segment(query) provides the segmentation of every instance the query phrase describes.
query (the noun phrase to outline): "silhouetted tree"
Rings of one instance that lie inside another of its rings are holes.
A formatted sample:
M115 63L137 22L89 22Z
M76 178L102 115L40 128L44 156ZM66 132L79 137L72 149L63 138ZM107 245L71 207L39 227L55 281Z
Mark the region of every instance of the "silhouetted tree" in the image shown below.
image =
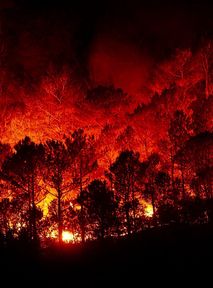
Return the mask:
M213 60L213 45L212 40L209 40L202 48L200 52L201 56L202 71L204 76L205 86L205 94L206 100L209 96L210 92L211 76L212 70L212 66L211 64Z
M84 195L83 191L88 184L90 179L89 176L97 167L96 155L95 146L95 141L93 136L87 136L82 129L77 129L71 136L71 138L68 138L66 142L69 152L73 155L75 155L72 160L73 180L74 182L79 188L78 202L81 208L78 216L81 232L82 242L85 242L85 215L84 208L85 210L84 203Z
M35 193L39 191L37 180L40 170L44 154L44 150L42 144L38 145L31 141L29 137L26 137L15 146L15 151L10 157L6 159L3 165L2 172L2 178L10 183L10 184L23 193L26 193L28 200L29 224L29 229L30 239L37 240L37 236L36 211L36 199L38 195Z
M50 186L48 192L57 198L57 212L58 234L58 239L61 244L62 240L63 222L62 215L62 202L63 198L66 193L70 192L71 186L71 180L69 172L70 164L70 156L66 146L63 142L59 141L52 140L48 140L45 144L45 154L46 172L44 176L44 180L46 184ZM53 187L54 191L51 190Z
M175 155L178 151L183 146L185 141L190 137L191 125L190 120L184 112L180 110L176 110L174 114L174 118L171 120L170 125L168 132L171 143L172 144L171 149L171 153L172 169L171 173L172 187L174 190L174 159ZM185 161L184 163L184 158L181 159L183 160L179 162L180 166L181 175L182 183L182 197L185 198L185 184L184 171L184 167Z
M175 206L173 203L167 202L162 201L159 205L158 208L158 212L159 222L162 224L170 224L179 223L180 221L180 213L178 209L180 207L176 204Z
M169 174L163 171L158 171L155 177L155 186L157 187L159 195L162 195L164 199L165 199L169 198L170 186L170 178Z
M190 171L193 176L192 171L194 174L191 184L195 190L195 194L199 197L205 196L207 198L212 198L212 187L211 183L212 175L212 169L213 165L212 160L213 134L209 132L204 132L192 137L187 141L185 143L182 149L178 151L175 157L178 164L179 163L185 161L186 165Z
M143 196L151 202L153 209L153 218L155 218L156 214L156 202L158 199L157 187L155 185L156 178L157 172L157 165L159 164L160 158L158 154L156 153L154 153L150 155L147 160L143 162L141 167L142 175L142 179L145 184L145 188L143 192Z
M93 231L96 235L102 239L106 236L110 236L109 232L112 228L116 222L116 214L115 212L117 203L115 201L113 192L109 190L106 184L106 181L97 180L93 180L88 186L88 211L89 223L94 225Z
M10 202L8 198L5 198L1 200L0 205L0 232L4 235L6 235L7 231L10 229L10 225L9 221L10 217Z
M134 226L136 218L136 213L138 205L138 200L136 196L138 190L137 186L137 182L139 178L139 171L141 163L139 159L139 153L135 153L127 150L120 153L115 162L110 166L110 170L113 176L114 188L118 197L120 201L120 205L121 211L124 211L126 223L125 224L127 231L128 235L130 235Z
M9 144L5 144L0 142L0 167L1 167L7 157L12 154L12 152L11 148Z
M213 95L209 95L207 99L202 91L198 91L197 93L197 97L192 101L190 105L190 109L192 110L192 123L194 132L197 134L205 132L207 130L211 130L212 126L211 116L213 112ZM202 87L202 83L199 85ZM202 88L197 89L202 90Z
M179 212L183 222L186 223L190 224L203 223L205 222L205 217L206 219L205 212L205 207L204 202L202 199L195 197L197 198L190 198L181 200L181 208Z

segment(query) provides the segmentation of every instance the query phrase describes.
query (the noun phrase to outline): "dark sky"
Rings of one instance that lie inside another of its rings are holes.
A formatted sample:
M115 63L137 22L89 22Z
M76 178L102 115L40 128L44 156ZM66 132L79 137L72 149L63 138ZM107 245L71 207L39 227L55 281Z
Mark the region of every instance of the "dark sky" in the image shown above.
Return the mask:
M101 53L110 54L110 59L120 58L120 63L129 57L128 63L137 62L136 58L140 57L149 61L157 62L167 57L177 48L189 47L195 50L203 38L211 38L213 29L212 1L155 1L131 0L127 1L115 0L90 1L78 0L74 1L52 0L10 0L6 1L0 0L3 37L7 47L7 63L8 69L25 73L38 78L45 70L51 61L57 65L78 63L81 70L86 75L90 74L91 65L93 66L103 58L107 61Z

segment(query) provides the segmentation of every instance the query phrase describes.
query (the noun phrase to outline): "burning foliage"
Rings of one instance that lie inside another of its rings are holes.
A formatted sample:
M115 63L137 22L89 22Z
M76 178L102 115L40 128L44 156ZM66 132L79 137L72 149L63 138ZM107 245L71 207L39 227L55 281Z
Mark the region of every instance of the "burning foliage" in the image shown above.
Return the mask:
M0 193L0 232L6 240L8 234L16 238L26 237L31 241L54 239L67 242L75 242L110 237L122 237L155 226L176 223L203 223L212 221L212 153L213 149L212 126L213 104L213 45L211 40L204 41L194 49L185 48L177 49L159 61L154 61L145 51L142 56L132 44L122 49L122 45L106 37L101 43L96 38L88 63L86 74L74 56L64 62L57 59L47 64L40 46L35 43L29 54L25 53L32 40L30 35L27 31L20 34L19 60L23 65L14 60L16 70L9 67L7 40L2 32L0 39L0 133L1 137L0 150L1 180ZM38 71L32 71L35 64L33 58L34 54L41 57ZM31 23L33 31L40 31L39 21ZM60 54L63 47L58 44L57 48Z

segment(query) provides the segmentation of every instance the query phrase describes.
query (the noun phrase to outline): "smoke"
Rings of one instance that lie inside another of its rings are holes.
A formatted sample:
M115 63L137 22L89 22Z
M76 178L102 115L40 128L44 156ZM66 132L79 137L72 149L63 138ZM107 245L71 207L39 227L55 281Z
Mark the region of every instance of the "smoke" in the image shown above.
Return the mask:
M176 1L170 5L164 1L157 3L153 0L147 1L103 1L100 5L99 1L79 1L75 4L67 1L10 0L0 7L1 11L0 40L4 44L6 51L0 73L0 101L1 121L5 140L13 143L27 134L32 135L38 140L49 137L54 137L79 127L87 127L93 131L102 129L107 122L118 129L125 130L125 127L132 124L128 117L138 105L153 103L153 92L152 85L159 84L160 78L164 77L167 82L167 73L162 73L163 69L158 69L162 63L167 63L176 48L197 48L197 41L202 35L211 33L213 24L209 6L201 5L198 0L195 4ZM147 113L147 118L136 122L140 124L145 121L148 125L155 116L151 107ZM97 97L97 91L104 91L102 95ZM161 84L160 91L168 87ZM93 91L88 95L87 87ZM53 73L48 69L54 66ZM65 70L66 78L62 77ZM43 134L36 138L39 133ZM99 84L101 88L96 89Z
M131 43L119 42L115 40L108 37L100 37L95 40L90 51L89 63L90 73L92 81L95 85L112 85L112 83L115 87L122 88L126 92L131 95L141 93L143 88L146 84L149 78L151 71L152 61L148 54L143 51L143 53L134 45Z

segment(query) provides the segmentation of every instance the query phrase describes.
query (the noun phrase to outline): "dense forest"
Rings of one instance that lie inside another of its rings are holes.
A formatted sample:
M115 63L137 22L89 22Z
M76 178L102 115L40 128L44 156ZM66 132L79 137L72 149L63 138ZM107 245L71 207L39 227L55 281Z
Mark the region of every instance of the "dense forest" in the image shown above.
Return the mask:
M208 223L213 222L212 159L213 137L212 131L213 87L212 81L213 73L213 47L211 41L206 41L195 53L188 50L178 50L173 56L156 67L146 88L150 94L149 99L145 101L142 94L135 97L112 85L99 85L77 93L73 86L71 72L65 69L44 77L32 93L37 94L37 98L28 97L26 87L19 92L27 94L18 102L9 102L8 98L3 98L4 117L1 125L2 140L0 148L1 178L0 224L2 245L6 245L8 239L17 239L24 238L47 245L55 240L76 242L113 237L118 238L154 227L166 225ZM2 94L9 95L10 86L2 88ZM70 97L74 90L76 98Z
M169 283L169 287L187 285L186 276L190 279L189 287L201 275L203 288L205 280L212 282L213 236L213 36L213 4L208 0L197 1L113 0L68 1L64 0L0 0L0 257L1 285L18 287L31 286L61 287L65 286L88 287L129 287L151 286Z

